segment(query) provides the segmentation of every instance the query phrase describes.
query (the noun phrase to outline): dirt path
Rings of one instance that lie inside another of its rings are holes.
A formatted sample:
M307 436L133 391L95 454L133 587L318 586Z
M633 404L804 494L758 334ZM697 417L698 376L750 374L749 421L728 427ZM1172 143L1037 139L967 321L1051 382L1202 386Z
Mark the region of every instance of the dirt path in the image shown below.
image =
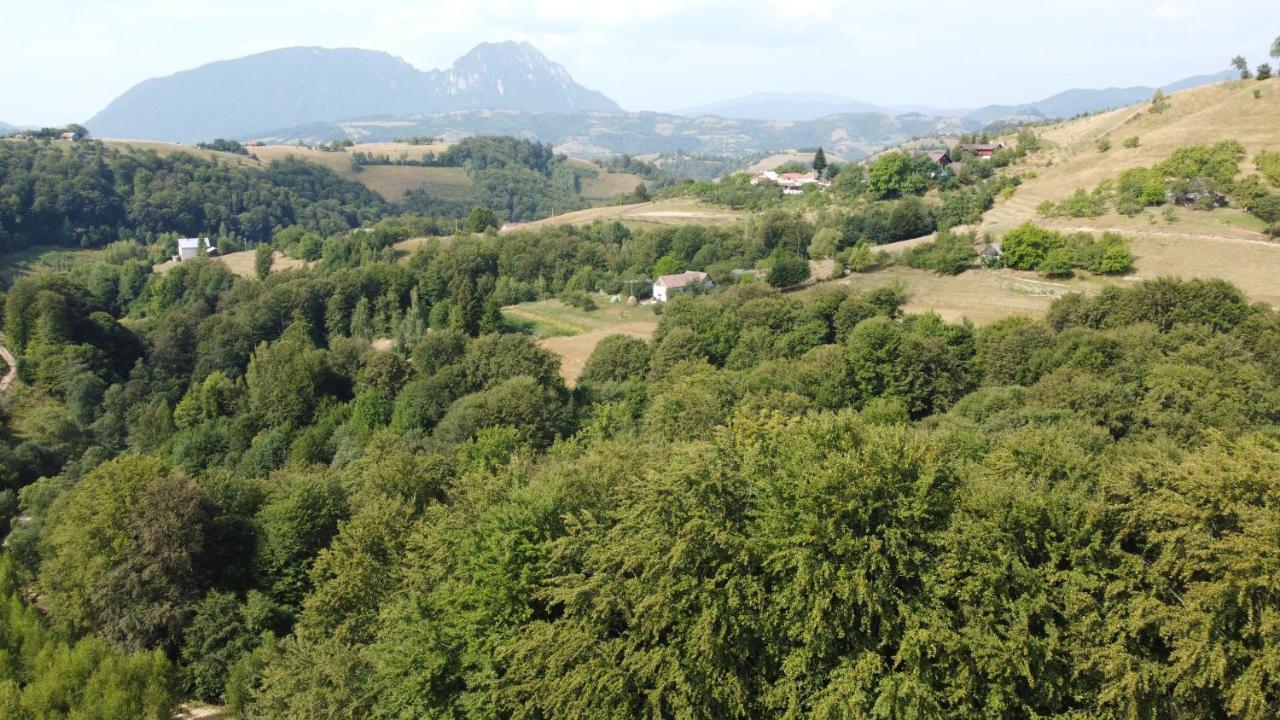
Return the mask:
M17 375L16 360L9 350L4 346L0 344L0 357L7 366L7 370L2 378L0 378L0 393L6 392L15 380Z

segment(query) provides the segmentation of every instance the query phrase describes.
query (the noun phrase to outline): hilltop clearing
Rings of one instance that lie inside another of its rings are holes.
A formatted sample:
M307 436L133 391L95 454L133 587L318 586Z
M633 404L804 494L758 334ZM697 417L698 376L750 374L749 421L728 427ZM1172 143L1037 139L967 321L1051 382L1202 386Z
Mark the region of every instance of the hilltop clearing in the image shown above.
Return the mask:
M674 198L652 202L595 208L567 213L528 223L510 224L503 228L503 232L522 230L532 230L564 224L577 225L588 225L597 221L619 221L629 224L656 226L706 225L715 226L731 225L747 217L746 213L705 203L689 198Z
M417 190L452 200L465 200L469 195L473 182L462 167L426 167L410 165L358 165L352 156L355 152L416 160L420 160L428 153L439 153L449 148L450 144L413 145L402 143L377 143L366 145L358 145L341 150L329 151L293 145L253 147L249 149L252 156L263 162L291 157L326 167L345 179L360 183L386 200L396 202L403 200L410 191Z

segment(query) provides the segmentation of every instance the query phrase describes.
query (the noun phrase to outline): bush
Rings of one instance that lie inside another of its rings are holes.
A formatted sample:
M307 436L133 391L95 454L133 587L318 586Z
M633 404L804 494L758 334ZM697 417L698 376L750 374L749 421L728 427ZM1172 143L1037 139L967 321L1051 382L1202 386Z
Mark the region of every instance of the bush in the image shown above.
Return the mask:
M593 311L598 309L598 305L595 301L589 294L582 292L564 292L559 295L559 299L563 302L571 306L586 311Z
M1098 217L1106 214L1108 209L1107 198L1103 188L1099 187L1092 192L1088 192L1082 188L1078 188L1072 196L1056 204L1049 201L1042 203L1037 209L1040 214L1047 217L1071 217L1075 218Z
M971 267L976 256L974 246L976 239L974 235L956 235L945 231L939 233L935 241L913 247L904 254L903 260L909 267L932 270L941 274L958 274Z
M836 228L824 228L815 233L808 247L808 257L817 260L832 257L835 253L842 240L842 234Z
M793 287L802 283L810 277L810 268L807 261L793 254L782 252L775 252L767 278L767 282L774 287L781 288Z
M1275 151L1263 152L1258 154L1255 158L1255 167L1273 186L1280 187L1280 150Z
M1139 147L1140 143L1140 137L1134 136L1125 139L1122 144L1124 148L1132 149Z
M1106 137L1096 140L1096 148L1099 153L1107 153L1112 147L1110 139Z
M1067 247L1055 247L1048 252L1037 268L1044 276L1052 278L1068 278L1072 276L1073 255Z
M1003 260L1007 266L1015 269L1030 270L1038 269L1040 265L1046 258L1050 251L1062 245L1064 241L1061 235L1055 231L1041 228L1029 222L1005 234L1002 244Z

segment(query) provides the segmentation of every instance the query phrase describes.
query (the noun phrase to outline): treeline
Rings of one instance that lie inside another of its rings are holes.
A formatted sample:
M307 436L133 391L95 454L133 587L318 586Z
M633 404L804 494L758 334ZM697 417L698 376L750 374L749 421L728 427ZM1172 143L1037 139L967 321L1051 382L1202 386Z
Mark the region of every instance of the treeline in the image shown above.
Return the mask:
M238 141L231 139L218 138L212 141L196 143L195 147L202 149L221 152L225 152L245 156L249 156L250 154L247 148Z
M100 247L117 240L135 238L146 242L162 233L216 234L253 242L266 240L278 229L296 224L326 235L357 227L388 212L387 204L359 184L342 180L326 168L296 160L277 161L262 169L205 159L186 152L162 156L148 150L118 149L95 141L63 145L33 141L0 143L0 253L40 244Z
M561 164L566 160L565 156L556 154L550 144L507 136L472 136L450 146L439 154L429 150L417 157L410 157L406 152L395 158L386 153L379 155L357 151L352 153L353 161L360 165L397 165L431 167L464 167L470 170L481 171L494 168L518 166L549 176L553 173L556 165Z

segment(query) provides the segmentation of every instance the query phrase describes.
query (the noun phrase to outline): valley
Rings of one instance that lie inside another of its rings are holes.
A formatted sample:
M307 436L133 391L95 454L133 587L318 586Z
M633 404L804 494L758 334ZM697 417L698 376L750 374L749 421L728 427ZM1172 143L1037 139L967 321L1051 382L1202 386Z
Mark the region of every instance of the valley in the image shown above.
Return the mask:
M0 115L13 119L92 115L85 124L0 129L0 717L4 720L349 720L405 718L795 720L1274 720L1280 712L1280 82L1252 25L1270 17L1261 6L1044 2L999 8L900 3L399 3L305 8L196 1L183 7L22 8L5 12ZM374 39L388 51L315 45ZM533 45L566 59L587 85Z

